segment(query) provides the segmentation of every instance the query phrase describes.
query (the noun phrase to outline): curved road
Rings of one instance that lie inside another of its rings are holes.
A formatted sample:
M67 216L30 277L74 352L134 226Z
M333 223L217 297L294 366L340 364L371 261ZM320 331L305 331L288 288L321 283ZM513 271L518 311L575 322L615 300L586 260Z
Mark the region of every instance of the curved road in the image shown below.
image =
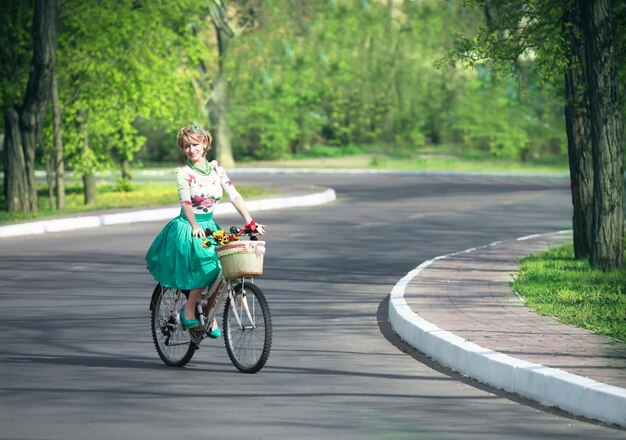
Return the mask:
M5 238L0 243L0 330L1 334L0 439L152 439L169 438L204 439L225 438L248 439L523 439L624 438L624 431L576 419L487 388L446 371L399 343L386 324L386 298L397 280L425 259L502 239L569 228L571 207L567 179L396 175L332 175L327 174L233 175L236 182L277 182L326 185L336 189L338 201L322 206L257 213L258 220L269 225L266 273L259 283L270 300L274 323L274 345L267 367L255 376L239 373L229 362L222 341L204 343L186 369L165 368L153 348L149 328L148 301L154 284L142 260L147 247L165 222L140 223L45 235ZM238 224L233 217L220 219L223 225Z

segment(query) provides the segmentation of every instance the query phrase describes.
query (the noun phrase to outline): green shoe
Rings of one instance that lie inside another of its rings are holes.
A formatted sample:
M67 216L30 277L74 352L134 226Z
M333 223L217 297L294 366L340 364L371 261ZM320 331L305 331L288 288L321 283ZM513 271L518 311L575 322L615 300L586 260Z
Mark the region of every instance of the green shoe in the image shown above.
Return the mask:
M217 325L214 329L208 332L208 336L213 339L217 339L220 338L222 334L220 329Z
M196 328L200 326L200 322L196 319L187 320L185 317L184 312L184 308L180 313L180 320L182 324L184 330L188 330Z

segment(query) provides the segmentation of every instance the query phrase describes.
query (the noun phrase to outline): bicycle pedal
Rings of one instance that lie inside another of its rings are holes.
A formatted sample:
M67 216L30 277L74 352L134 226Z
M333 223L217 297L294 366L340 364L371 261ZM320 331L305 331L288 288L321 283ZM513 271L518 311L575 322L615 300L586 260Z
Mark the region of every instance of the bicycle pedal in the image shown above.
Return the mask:
M190 337L191 340L197 345L203 340L206 338L206 334L205 334L203 329L201 328L196 328L198 329L193 329L189 331Z

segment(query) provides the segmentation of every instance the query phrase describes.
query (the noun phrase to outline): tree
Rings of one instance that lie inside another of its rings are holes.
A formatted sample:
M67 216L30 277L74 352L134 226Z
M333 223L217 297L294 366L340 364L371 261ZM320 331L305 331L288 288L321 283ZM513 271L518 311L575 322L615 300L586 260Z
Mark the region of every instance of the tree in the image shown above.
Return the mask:
M65 185L64 181L65 173L65 162L62 134L62 118L57 76L56 71L53 76L52 87L53 130L53 135L54 153L51 162L53 170L54 182L54 186L56 190L56 209L61 210L65 208Z
M305 150L310 147L311 140L320 128L321 114L319 106L323 100L324 90L328 90L327 63L321 61L315 35L306 24L315 17L320 5L314 3L290 2L286 8L284 2L269 1L265 3L263 14L258 16L258 23L253 32L241 39L234 41L226 65L232 85L230 96L231 110L229 115L236 146L234 153L240 157L263 159L280 159Z
M516 103L504 96L504 87L497 85L470 95L475 91L467 73L448 69L434 70L432 64L453 41L448 29L456 24L473 29L478 13L464 11L452 2L372 1L341 1L309 2L283 1L266 1L259 25L249 36L232 42L226 66L230 86L230 118L236 155L264 159L286 158L291 154L307 154L311 146L330 145L329 154L340 154L373 144L378 149L384 148L397 156L408 157L425 145L459 142L459 138L473 136L475 145L482 145L483 136L458 127L456 115L463 112L469 119L480 115L481 104L498 101L492 112L497 117L502 109L514 114L514 136L508 123L485 150L497 155L505 149L510 156L530 156L554 139L565 137L554 129L555 100L545 101L546 94L538 95L536 108L530 107L533 102L513 108ZM491 118L474 118L472 127L488 135L493 126ZM478 115L470 114L473 98L480 98ZM538 136L537 126L548 126L549 136Z
M56 56L58 25L60 6L60 0L37 0L35 4L32 34L34 50L28 82L21 107L10 107L5 114L5 134L4 149L6 157L5 162L7 211L38 211L38 206L35 177L35 151L41 135L42 126L51 94L53 73L56 65Z
M617 82L615 38L611 7L607 0L557 0L528 2L517 0L501 2L479 0L466 3L481 6L488 12L489 26L481 28L474 39L461 37L456 47L448 56L448 60L466 60L471 66L488 60L496 67L516 65L521 57L535 54L534 66L547 83L559 77L565 79L565 101L573 210L574 241L578 257L589 255L592 266L610 270L623 267L623 170L622 129Z
M254 2L245 0L232 4L232 17L229 17L227 6L220 0L210 0L208 4L211 20L215 30L218 54L218 71L211 83L211 89L204 105L210 119L213 135L213 141L217 159L224 167L234 167L234 159L231 142L230 132L227 120L229 108L228 84L224 67L230 44L233 39L241 35L243 31L255 21L260 6Z
M217 159L223 166L230 167L234 166L234 160L227 121L228 103L228 87L227 82L224 76L224 62L231 39L236 37L237 34L227 16L226 9L220 0L213 0L209 2L210 16L215 29L218 51L218 72L211 85L211 92L206 102L206 108L210 119L213 132Z
M562 34L565 40L566 47L565 80L565 118L566 124L573 213L572 219L574 252L576 258L590 257L592 244L593 210L593 198L594 180L590 124L588 89L586 85L586 61L584 40L582 28L582 5L575 1L570 7L564 9L564 15L562 21Z
M584 0L582 16L585 46L585 62L589 103L591 118L591 132L594 180L593 226L592 233L593 240L590 259L592 267L598 267L605 272L623 267L624 201L623 197L624 185L623 128L617 74L616 38L610 0Z
M64 86L60 89L66 162L83 177L85 204L96 204L95 171L108 170L120 164L123 180L131 177L129 164L146 141L137 128L138 122L155 118L180 126L189 120L192 99L188 71L179 67L186 54L198 50L199 43L191 35L188 25L196 20L196 14L201 4L195 0L182 1L166 0L159 2L137 2L133 0L123 0L116 2L101 2L88 4L78 1L67 1L68 11L62 22L59 81Z
M0 94L1 112L4 116L3 127L8 123L7 118L16 119L14 108L9 116L8 110L17 105L23 100L22 95L27 83L32 56L32 44L33 8L30 2L22 1L4 0L1 5L3 12L0 16L0 36L2 43L0 53ZM8 169L9 152L4 144L2 154L3 171ZM4 197L7 197L8 180L9 174L5 171L3 182ZM23 153L11 161L23 159ZM23 174L23 187L22 191L25 191L25 174ZM6 130L4 130L3 144L6 140ZM19 168L24 169L24 165Z

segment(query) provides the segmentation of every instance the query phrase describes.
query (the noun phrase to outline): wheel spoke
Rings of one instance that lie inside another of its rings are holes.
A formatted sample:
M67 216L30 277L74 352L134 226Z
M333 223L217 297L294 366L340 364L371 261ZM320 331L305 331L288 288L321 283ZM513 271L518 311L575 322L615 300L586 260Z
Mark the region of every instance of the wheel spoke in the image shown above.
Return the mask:
M160 295L156 301L153 316L152 330L155 346L159 355L164 362L169 365L181 366L186 364L192 357L194 350L189 333L183 329L177 318L178 313L184 305L186 299L182 292L178 290L167 288L161 288Z
M255 372L262 368L267 360L271 346L271 319L267 305L258 287L246 283L243 295L240 286L232 302L228 300L224 315L225 341L229 356L236 367L245 372Z

